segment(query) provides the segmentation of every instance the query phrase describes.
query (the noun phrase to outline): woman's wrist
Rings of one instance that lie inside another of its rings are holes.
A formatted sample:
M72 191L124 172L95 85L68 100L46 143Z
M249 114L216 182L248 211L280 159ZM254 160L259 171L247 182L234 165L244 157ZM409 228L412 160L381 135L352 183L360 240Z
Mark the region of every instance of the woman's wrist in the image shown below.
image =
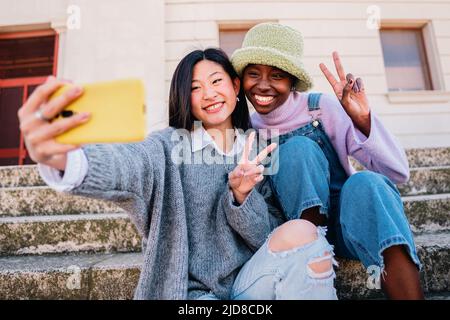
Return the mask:
M235 201L236 202L240 205L244 202L250 192L244 193L238 191L234 189L231 189L234 197Z
M369 137L371 129L371 120L370 111L369 114L362 116L355 120L353 120L353 122L358 129L367 137Z
M54 156L53 159L52 159L46 163L42 163L49 166L60 171L60 172L64 172L66 170L67 158L67 154L61 154L63 155Z

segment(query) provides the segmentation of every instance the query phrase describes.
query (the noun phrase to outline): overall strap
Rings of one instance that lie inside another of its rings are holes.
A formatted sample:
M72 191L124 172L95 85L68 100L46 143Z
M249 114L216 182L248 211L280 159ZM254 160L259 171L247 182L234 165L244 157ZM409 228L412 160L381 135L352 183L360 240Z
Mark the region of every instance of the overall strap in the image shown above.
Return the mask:
M318 120L321 114L319 103L322 93L309 93L308 98L308 107L309 113L312 117L312 121Z

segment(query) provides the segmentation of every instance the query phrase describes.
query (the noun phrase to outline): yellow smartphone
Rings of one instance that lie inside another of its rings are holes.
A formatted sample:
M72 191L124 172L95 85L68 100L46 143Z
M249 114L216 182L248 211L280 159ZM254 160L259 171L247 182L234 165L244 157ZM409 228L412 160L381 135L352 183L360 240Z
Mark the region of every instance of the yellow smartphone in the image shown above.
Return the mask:
M60 135L55 138L56 142L67 144L113 143L117 143L135 142L144 140L146 123L145 116L145 97L144 86L141 80L135 79L125 79L107 82L103 82L81 85L84 89L83 93L79 98L68 105L53 121L58 121L63 118L69 117L75 114L88 111L91 115L89 121ZM71 87L70 83L57 90L49 99L52 99L60 95Z

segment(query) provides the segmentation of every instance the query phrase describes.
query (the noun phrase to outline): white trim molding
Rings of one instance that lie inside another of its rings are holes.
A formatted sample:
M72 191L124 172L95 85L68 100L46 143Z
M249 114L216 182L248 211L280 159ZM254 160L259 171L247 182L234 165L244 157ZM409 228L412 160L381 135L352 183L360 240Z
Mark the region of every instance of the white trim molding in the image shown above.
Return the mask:
M391 92L387 93L387 97L390 103L446 103L450 101L450 92L442 91L406 91L404 92Z

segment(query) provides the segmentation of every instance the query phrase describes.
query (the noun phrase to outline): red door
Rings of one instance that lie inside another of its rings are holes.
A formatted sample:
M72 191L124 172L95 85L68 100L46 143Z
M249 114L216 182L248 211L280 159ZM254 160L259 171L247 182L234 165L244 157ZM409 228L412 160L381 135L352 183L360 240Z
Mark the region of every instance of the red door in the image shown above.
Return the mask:
M39 31L16 33L0 34L0 166L30 164L34 163L27 155L22 136L20 132L17 114L19 109L37 86L45 81L48 75L56 75L56 66L58 46L58 36L53 30L46 30L44 31Z

